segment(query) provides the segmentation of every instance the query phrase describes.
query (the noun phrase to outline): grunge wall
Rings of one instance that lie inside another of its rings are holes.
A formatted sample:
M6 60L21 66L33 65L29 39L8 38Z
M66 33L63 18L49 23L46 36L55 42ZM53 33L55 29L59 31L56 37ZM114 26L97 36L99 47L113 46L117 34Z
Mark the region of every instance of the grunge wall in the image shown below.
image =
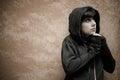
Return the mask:
M68 33L68 16L71 11L76 7L89 6L87 5L92 6L97 9L100 13L101 17L101 32L107 39L108 44L114 57L116 60L117 64L115 72L113 74L109 74L105 72L105 80L120 80L120 65L119 61L120 53L119 48L120 50L120 30L120 15L119 17L120 10L120 0L0 0L0 80L63 80L65 75L65 74L62 68L61 61L61 45L64 38Z

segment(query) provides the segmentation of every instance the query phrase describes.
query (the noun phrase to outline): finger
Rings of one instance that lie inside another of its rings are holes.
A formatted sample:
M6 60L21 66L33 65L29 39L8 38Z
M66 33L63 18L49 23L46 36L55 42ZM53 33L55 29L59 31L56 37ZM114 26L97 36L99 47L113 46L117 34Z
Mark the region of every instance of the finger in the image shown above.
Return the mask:
M96 34L92 34L95 36L102 36L100 34L94 33Z

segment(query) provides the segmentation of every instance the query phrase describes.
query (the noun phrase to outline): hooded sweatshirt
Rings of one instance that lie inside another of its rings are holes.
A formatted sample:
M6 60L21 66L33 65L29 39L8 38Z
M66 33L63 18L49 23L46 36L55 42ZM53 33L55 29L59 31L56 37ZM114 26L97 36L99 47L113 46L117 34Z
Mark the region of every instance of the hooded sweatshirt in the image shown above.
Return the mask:
M110 51L105 38L104 36L93 36L91 35L87 37L85 37L81 30L81 26L82 20L86 17L85 12L89 11L89 10L93 13L91 14L95 13L93 14L95 15L90 15L90 17L92 16L94 19L96 23L96 33L98 33L100 32L99 21L100 19L98 11L93 8L89 6L85 7L79 8L76 8L74 9L69 16L69 30L70 34L64 38L66 39L63 40L62 47L61 56L63 68L66 74L65 79L66 80L104 80L103 74L103 70L105 70L110 73L112 73L114 71L115 67L115 61ZM89 15L86 16L89 17Z

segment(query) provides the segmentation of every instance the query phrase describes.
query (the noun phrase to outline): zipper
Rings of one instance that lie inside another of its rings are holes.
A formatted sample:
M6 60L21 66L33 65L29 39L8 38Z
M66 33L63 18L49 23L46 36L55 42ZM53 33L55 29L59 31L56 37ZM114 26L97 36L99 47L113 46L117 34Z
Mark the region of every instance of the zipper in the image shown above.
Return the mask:
M96 78L96 72L95 63L95 59L94 62L94 80L98 80Z

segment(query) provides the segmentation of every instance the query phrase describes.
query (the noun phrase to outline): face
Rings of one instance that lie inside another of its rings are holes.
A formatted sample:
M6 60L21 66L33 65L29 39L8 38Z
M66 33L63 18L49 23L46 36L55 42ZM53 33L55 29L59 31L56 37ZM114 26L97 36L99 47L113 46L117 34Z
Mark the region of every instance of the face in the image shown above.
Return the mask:
M85 18L82 23L82 32L87 36L91 35L95 33L96 33L96 23L94 19L92 18Z

